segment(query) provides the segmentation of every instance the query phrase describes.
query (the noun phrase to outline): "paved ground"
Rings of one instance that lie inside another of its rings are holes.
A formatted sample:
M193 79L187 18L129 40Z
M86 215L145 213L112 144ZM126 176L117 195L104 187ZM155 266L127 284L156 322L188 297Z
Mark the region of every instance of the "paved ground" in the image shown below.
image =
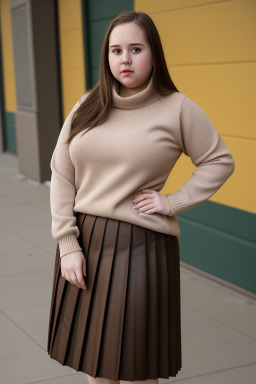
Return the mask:
M19 174L17 157L11 154L0 154L0 239L1 243L0 274L0 320L0 384L30 384L34 383L59 384L81 384L87 382L84 373L76 373L72 368L62 366L48 356L46 349L51 292L56 244L51 235L51 222L49 202L49 186L31 181ZM184 384L254 384L256 380L256 301L208 279L181 266L182 338L183 368L176 378L160 380L160 384L168 382Z

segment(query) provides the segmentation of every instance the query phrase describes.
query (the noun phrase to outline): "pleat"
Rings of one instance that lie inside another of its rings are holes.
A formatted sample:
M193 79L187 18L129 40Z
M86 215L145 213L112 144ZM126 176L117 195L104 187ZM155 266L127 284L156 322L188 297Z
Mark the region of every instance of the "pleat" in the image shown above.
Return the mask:
M170 256L166 254L165 239L164 240L165 235L161 233L157 233L156 236L157 262L157 268L158 292L158 316L159 320L158 335L158 367L159 373L165 377L167 377L169 372L169 352L168 343L166 339L168 340L169 325L168 320L168 276L167 257Z
M62 310L60 311L60 315L58 319L59 325L56 334L53 350L52 352L53 356L58 356L59 362L64 365L66 355L68 348L67 348L72 326L73 318L76 305L80 289L75 285L68 283L70 282L65 282L66 287L66 291L65 296L62 303ZM64 279L62 276L59 278Z
M156 244L156 234L154 231L146 230L146 241L148 258L147 265L147 279L148 283L147 306L147 378L158 378L158 357L159 341L158 330L161 325L158 320L158 277L157 270L158 258Z
M86 291L79 289L79 294L77 299L76 306L74 313L72 328L70 333L70 337L69 344L67 348L66 361L66 365L73 367L79 365L80 357L75 361L77 346L81 341L81 330L79 322L81 323L81 313L83 310L83 304L87 295L88 295L87 290ZM86 258L86 273L85 282L87 286L87 279L88 253L91 235L96 221L96 217L87 215L84 215L84 219L79 220L80 216L78 218L78 226L81 221L81 227L80 229L81 237L79 237L80 243Z
M48 342L48 346L47 348L49 353L53 355L52 358L58 354L53 352L53 346L56 334L56 329L57 321L59 321L60 314L60 310L62 303L63 294L69 283L61 276L61 264L59 244L57 244L56 253L54 273L53 281L53 285L51 305L49 321ZM84 220L85 214L79 214L77 221L79 230L80 229ZM64 356L61 357L61 359L64 363Z
M89 328L90 312L91 301L93 300L93 291L95 278L104 236L107 218L95 217L91 215L87 215L82 230L83 245L86 250L86 289L83 293L80 306L80 310L78 314L77 325L76 324L77 331L76 344L73 356L73 365L76 370L82 370L84 345L87 337Z
M80 241L81 248L83 249L85 253L86 259L88 262L88 255L91 239L93 231L97 217L95 216L86 214L83 221L82 220L82 225L80 231L81 235L79 239ZM103 221L105 224L104 220Z
M57 280L57 286L55 296L55 302L53 316L53 321L51 338L50 343L50 354L51 352L53 358L57 358L57 354L55 354L54 349L54 348L56 329L59 320L60 310L61 308L64 295L64 291L68 283L61 275L60 264L60 259L58 262L59 269L58 267L57 277L56 282Z
M180 305L180 269L179 246L178 239L173 236L165 237L166 247L169 251L169 257L167 258L168 264L168 276L172 276L169 279L169 298L168 302L169 314L169 335L170 357L171 355L170 364L170 370L169 374L172 375L176 372L181 368L181 321L180 312L181 314Z
M122 346L122 338L124 323L125 302L126 296L128 277L129 261L131 242L131 224L121 221L119 227L118 234L118 238L116 246L115 258L111 278L111 286L109 287L108 310L104 322L104 327L102 335L101 352L101 357L98 364L97 375L100 377L106 375L115 379L113 380L118 380L119 369Z
M100 353L101 341L104 325L104 318L111 278L111 274L116 244L117 233L118 233L119 222L111 219L107 219L108 221L104 236L104 242L102 241L101 259L97 264L97 269L95 275L95 279L92 285L93 305L89 309L89 322L88 326L89 330L84 341L84 349L82 366L87 372L89 369L93 376L95 377L97 373L97 367ZM88 274L92 273L89 269ZM102 219L98 218L97 221Z
M77 221L77 225L80 233L80 237L79 235L78 240L81 238L81 229L83 225L83 223L86 217L86 214L84 213L76 213Z
M175 294L176 302L176 310L177 308L176 317L176 330L177 328L176 336L177 346L178 346L176 354L177 357L176 372L181 369L182 365L182 352L181 331L181 307L180 286L180 251L178 239L176 236L174 239L175 250L176 254L175 260L176 282L176 296Z
M147 344L146 329L145 325L147 320L146 316L147 312L147 279L146 272L147 268L146 261L145 232L145 228L132 225L131 249L129 267L127 290L125 309L125 317L124 321L125 327L123 332L122 349L122 353L120 363L120 369L119 373L120 377L126 377L126 380L133 381L136 377L136 380L143 380L146 369L146 356Z
M55 304L56 300L56 291L58 278L59 258L60 253L59 246L57 243L56 252L55 263L53 277L52 292L51 303L49 319L48 334L47 351L51 352L52 348L52 342L51 344L53 329L54 309Z

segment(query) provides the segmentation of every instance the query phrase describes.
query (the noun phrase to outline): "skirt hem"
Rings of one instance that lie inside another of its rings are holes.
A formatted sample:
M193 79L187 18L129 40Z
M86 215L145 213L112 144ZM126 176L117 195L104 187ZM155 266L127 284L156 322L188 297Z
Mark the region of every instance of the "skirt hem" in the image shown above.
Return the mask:
M51 359L56 361L60 364L65 367L65 366L70 368L74 370L79 373L79 372L87 374L92 377L95 378L103 378L115 381L121 380L128 381L138 381L164 379L168 379L173 377L177 377L178 374L181 370L182 366L177 370L176 374L169 374L169 376L165 375L160 376L156 377L152 377L140 378L142 377L137 378L133 377L134 378L128 377L116 377L118 378L109 377L109 375L99 376L96 373L96 376L94 376L93 372L88 372L90 371L85 372L84 370L78 370L74 368L71 364L66 363L62 363L59 361L55 359L57 358L52 357L50 353L48 353L48 354Z

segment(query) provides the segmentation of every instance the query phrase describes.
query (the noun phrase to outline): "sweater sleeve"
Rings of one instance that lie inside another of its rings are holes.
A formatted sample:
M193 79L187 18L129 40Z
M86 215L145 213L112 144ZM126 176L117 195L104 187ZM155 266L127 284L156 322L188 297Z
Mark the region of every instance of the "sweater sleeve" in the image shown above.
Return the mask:
M170 205L171 211L170 216L190 209L196 207L207 200L221 187L234 171L235 165L233 157L211 121L204 111L194 102L186 96L181 107L180 118L180 132L183 152L190 157L192 162L196 167L189 180L184 183L175 193L171 193L167 195Z
M60 132L50 163L50 167L52 172L51 176L50 191L50 201L52 220L52 237L59 243L60 253L60 257L77 250L82 250L77 239L79 235L79 230L76 224L76 217L73 210L76 192L75 183L75 170L69 154L69 145L65 143L69 136L72 116L78 108L80 104L80 98L74 106L65 121Z

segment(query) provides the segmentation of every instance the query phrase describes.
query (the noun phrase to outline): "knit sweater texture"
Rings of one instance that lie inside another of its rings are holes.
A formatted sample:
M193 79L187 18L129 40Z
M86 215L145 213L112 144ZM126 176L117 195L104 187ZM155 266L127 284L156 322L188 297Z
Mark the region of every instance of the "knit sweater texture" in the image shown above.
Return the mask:
M74 113L87 96L88 92L82 95L66 118L58 138L50 163L51 171L50 200L52 219L52 236L59 243L61 257L73 251L82 250L78 241L79 232L76 215L79 212L121 220L166 234L180 236L180 229L176 214L194 208L209 199L224 183L234 171L234 158L206 113L186 95L178 92L163 96L155 91L152 76L145 90L128 97L120 97L118 82L114 80L112 88L113 101L110 114L106 122L89 130L82 136L83 131L76 135L69 145L65 143L69 135L71 119ZM132 202L136 192L145 189L153 189L160 192L173 168L182 153L190 157L196 168L189 179L177 191L166 195L170 205L170 215L137 213L133 208Z

